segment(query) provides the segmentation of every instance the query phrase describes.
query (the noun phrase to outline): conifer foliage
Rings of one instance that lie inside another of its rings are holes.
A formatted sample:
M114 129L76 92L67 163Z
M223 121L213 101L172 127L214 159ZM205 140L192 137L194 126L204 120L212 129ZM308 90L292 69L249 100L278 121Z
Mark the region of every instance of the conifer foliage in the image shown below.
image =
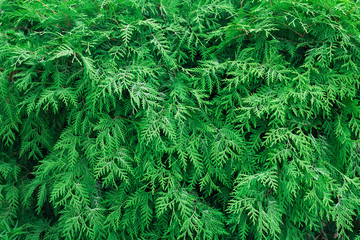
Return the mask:
M0 239L236 239L360 239L360 132L360 3L355 0L50 0L0 0Z

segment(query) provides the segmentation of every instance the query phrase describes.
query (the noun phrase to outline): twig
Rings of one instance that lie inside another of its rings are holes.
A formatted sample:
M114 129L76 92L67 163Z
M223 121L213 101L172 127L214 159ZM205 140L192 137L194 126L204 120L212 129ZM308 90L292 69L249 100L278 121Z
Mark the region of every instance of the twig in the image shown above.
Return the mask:
M164 17L162 10L161 9L162 4L160 3L158 6L158 10L164 21L166 21L165 15Z
M67 21L68 21L67 26L70 27L70 20L67 15L63 12L62 12L65 17L66 17Z
M356 9L357 9L357 6L354 7L349 11L344 15L346 16L347 15Z
M46 17L40 13L39 12L35 10L36 14L37 13L44 18Z
M28 172L30 173L25 174L27 175L22 176L20 180L24 179L25 178L30 175L35 176L35 174Z
M303 38L304 38L304 36L300 34L300 33L293 29L288 25L285 23L283 23L285 26L298 35Z
M93 1L97 7L100 13L101 10L96 0L93 0Z
M30 175L35 176L35 174L34 174L26 167L20 164L15 165L19 167L20 167L26 170L27 172L27 174L22 177L21 180L24 178L25 178Z
M112 19L115 21L119 28L121 28L121 27L116 19Z
M332 14L332 12L329 6L324 2L324 3L327 7L330 13Z
M246 33L247 33L247 31L241 28L237 28L237 30L240 30Z
M49 6L45 4L39 0L35 0L42 4L47 8L48 8L56 15L58 14L52 9L48 7Z
M63 28L56 24L53 25L55 26L62 29L64 31L68 31L64 28Z

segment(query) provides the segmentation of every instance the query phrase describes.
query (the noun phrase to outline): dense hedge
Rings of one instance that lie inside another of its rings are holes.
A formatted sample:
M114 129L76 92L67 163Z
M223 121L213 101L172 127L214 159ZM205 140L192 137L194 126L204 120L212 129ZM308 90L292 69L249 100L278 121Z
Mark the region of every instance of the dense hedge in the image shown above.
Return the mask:
M0 239L236 239L359 239L360 223L360 105L360 2L351 0L66 0L0 0Z

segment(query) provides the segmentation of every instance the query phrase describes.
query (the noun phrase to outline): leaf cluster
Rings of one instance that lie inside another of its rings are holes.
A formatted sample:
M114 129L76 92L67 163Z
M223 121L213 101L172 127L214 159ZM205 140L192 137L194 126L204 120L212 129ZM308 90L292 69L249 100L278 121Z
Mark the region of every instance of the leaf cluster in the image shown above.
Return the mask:
M160 0L70 0L66 1L46 0L0 1L0 237L7 239L245 239L356 239L360 230L360 91L360 3L356 0Z

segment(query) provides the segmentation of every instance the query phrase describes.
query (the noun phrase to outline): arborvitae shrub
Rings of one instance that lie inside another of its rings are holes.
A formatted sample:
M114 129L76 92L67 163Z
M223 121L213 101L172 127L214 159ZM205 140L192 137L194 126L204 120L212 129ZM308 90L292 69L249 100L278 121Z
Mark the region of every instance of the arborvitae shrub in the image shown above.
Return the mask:
M360 105L360 2L350 0L119 0L0 0L0 239L236 239L356 239L360 226Z

